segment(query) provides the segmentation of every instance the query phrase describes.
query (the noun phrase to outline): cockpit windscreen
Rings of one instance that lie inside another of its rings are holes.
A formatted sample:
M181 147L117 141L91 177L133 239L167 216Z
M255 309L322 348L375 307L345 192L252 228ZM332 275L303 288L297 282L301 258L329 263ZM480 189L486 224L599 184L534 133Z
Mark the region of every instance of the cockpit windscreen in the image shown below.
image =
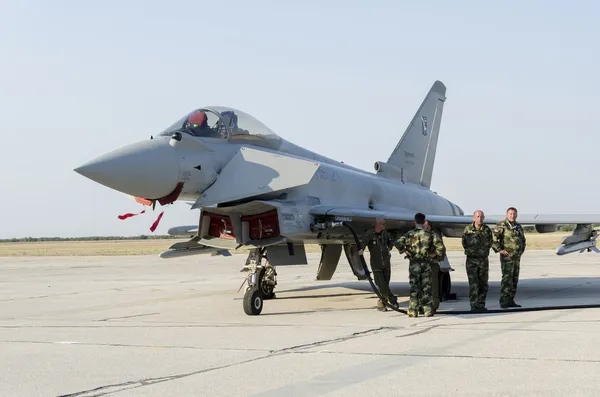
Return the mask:
M197 109L191 112L163 131L158 135L165 136L169 136L176 132L181 132L200 137L239 140L247 141L250 140L257 142L261 141L268 146L276 144L281 138L262 123L253 117L236 109L226 107L214 106Z

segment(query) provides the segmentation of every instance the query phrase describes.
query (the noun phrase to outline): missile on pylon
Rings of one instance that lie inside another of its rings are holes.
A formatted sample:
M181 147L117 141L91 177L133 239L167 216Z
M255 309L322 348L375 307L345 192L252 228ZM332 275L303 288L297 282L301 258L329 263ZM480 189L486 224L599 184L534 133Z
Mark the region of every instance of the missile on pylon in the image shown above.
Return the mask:
M179 226L173 227L168 230L167 234L171 236L182 236L195 235L198 231L198 226L196 225L191 225L189 226Z
M226 256L231 256L231 254L228 250L220 248L208 247L200 247L202 248L184 249L173 249L162 252L159 256L164 259L174 258L188 256L206 254L211 254L211 256L219 255Z
M600 250L596 246L596 242L594 238L593 240L590 240L562 246L557 248L556 253L558 255L563 255L579 251L580 253L586 250L591 250L599 254Z

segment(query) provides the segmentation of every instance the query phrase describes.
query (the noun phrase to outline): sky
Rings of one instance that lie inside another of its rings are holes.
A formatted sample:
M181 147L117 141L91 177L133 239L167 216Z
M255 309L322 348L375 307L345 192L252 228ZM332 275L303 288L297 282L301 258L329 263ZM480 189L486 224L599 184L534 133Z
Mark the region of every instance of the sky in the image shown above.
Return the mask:
M116 215L143 209L130 198L76 174L72 169L110 150L155 135L194 108L209 105L231 106L254 116L285 139L336 160L371 171L376 160L386 161L435 79L448 86L431 188L469 213L479 208L490 214L503 213L508 206L516 206L520 213L600 213L596 175L600 138L597 116L600 84L599 3L590 1L414 1L202 1L106 0L101 2L28 0L3 0L0 6L0 124L5 138L0 145L0 238L55 236L105 236L151 234L149 228L159 211L121 221ZM168 206L156 234L164 234L170 226L197 224L198 211L181 202Z

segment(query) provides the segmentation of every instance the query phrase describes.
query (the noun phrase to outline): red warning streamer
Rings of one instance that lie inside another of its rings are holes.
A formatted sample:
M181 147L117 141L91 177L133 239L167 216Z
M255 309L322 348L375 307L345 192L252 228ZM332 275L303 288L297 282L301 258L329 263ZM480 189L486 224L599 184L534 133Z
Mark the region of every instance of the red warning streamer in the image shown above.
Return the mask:
M136 214L132 213L128 213L121 215L118 216L118 219L123 220L129 218L145 213L145 210L144 210L139 213Z
M164 214L164 211L160 213L158 217L152 225L151 224L150 231L153 232L154 232L158 226L159 223Z

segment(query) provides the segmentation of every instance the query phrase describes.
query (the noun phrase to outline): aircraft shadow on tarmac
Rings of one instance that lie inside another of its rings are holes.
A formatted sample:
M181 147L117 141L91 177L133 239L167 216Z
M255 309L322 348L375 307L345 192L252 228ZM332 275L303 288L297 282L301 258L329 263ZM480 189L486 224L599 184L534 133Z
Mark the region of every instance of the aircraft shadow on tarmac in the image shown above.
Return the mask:
M525 279L519 281L516 299L525 308L534 308L554 306L589 304L600 306L600 277L575 277L551 278L539 277L541 278ZM287 300L325 298L349 298L355 296L362 296L366 299L378 299L367 281L354 281L313 285L300 288L277 291L277 300ZM439 310L448 314L455 310L468 310L468 283L464 281L452 282L452 292L456 293L458 299L441 302ZM325 312L340 312L365 310L365 307L335 307L335 302L332 301L333 307L309 309L298 311L288 311L268 313L263 313L262 316L298 315ZM391 282L390 286L395 295L406 300L400 302L400 308L406 310L408 305L409 286L408 282ZM487 307L491 309L499 309L498 297L499 295L500 281L493 280L489 284L488 301ZM339 289L344 288L358 292L327 293L315 295L314 294L306 295L300 293L321 290L325 292L329 289ZM491 315L487 313L472 314L478 317ZM492 315L511 314L508 310L504 313L496 313ZM453 305L458 303L460 307Z
M524 279L520 280L517 287L517 297L522 300L529 299L548 299L551 301L544 304L553 304L552 299L583 299L587 300L597 298L600 304L600 277L576 277L550 278L540 277L542 278ZM339 297L363 295L368 298L376 298L369 283L365 281L332 283L313 285L295 289L281 290L277 291L277 300L294 299L333 298ZM468 301L468 281L452 282L452 292L457 294L457 300L448 301L448 303L463 301ZM400 297L409 297L409 282L391 282L390 287L394 294ZM319 290L337 289L344 288L362 292L353 292L312 295L289 295L298 292L305 292ZM495 300L499 294L500 280L489 281L489 289L488 296Z

